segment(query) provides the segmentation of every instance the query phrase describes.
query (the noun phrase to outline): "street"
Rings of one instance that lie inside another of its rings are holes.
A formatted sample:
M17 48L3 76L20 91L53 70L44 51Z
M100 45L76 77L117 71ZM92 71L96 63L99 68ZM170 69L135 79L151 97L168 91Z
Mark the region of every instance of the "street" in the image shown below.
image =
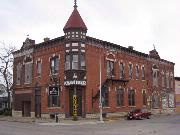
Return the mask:
M166 116L155 116L150 119L138 120L121 120L109 121L104 123L92 122L83 123L75 125L74 123L72 124L51 125L50 123L45 124L33 123L10 122L6 121L0 121L0 135L180 135L180 115L170 115Z

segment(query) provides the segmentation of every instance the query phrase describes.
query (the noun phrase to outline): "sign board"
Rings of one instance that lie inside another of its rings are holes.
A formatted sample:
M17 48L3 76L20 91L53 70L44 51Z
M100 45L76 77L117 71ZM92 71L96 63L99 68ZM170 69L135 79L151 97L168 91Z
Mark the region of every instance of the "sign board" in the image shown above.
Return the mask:
M49 86L49 95L59 95L59 90L58 86Z
M73 116L77 116L77 96L75 95L73 95Z
M86 81L82 81L75 80L71 81L65 81L64 84L65 86L76 85L86 86Z

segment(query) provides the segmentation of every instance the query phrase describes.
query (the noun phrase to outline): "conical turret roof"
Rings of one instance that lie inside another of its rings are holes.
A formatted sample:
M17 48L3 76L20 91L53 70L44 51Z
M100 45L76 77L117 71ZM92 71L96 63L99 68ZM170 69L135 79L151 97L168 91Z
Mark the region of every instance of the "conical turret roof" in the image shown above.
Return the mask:
M78 11L77 8L74 8L74 9L66 24L63 29L64 30L75 28L79 28L82 29L87 30L87 28L85 24Z

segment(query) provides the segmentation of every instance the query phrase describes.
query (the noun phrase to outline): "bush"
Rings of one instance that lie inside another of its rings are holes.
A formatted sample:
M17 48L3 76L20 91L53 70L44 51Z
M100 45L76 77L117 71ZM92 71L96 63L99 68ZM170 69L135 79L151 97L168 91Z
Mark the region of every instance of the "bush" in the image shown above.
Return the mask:
M3 109L1 112L0 110L0 115L11 116L12 116L12 110L7 108Z

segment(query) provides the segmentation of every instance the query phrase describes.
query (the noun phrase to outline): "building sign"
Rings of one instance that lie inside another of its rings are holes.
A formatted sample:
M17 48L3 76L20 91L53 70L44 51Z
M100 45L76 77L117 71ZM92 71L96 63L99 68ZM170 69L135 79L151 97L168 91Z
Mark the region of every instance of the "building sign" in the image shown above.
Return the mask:
M64 84L65 86L76 85L86 86L86 81L82 81L75 80L71 81L65 81Z
M77 96L75 95L73 95L73 116L77 117L75 116L77 116Z
M49 95L59 95L59 90L58 86L49 86Z

